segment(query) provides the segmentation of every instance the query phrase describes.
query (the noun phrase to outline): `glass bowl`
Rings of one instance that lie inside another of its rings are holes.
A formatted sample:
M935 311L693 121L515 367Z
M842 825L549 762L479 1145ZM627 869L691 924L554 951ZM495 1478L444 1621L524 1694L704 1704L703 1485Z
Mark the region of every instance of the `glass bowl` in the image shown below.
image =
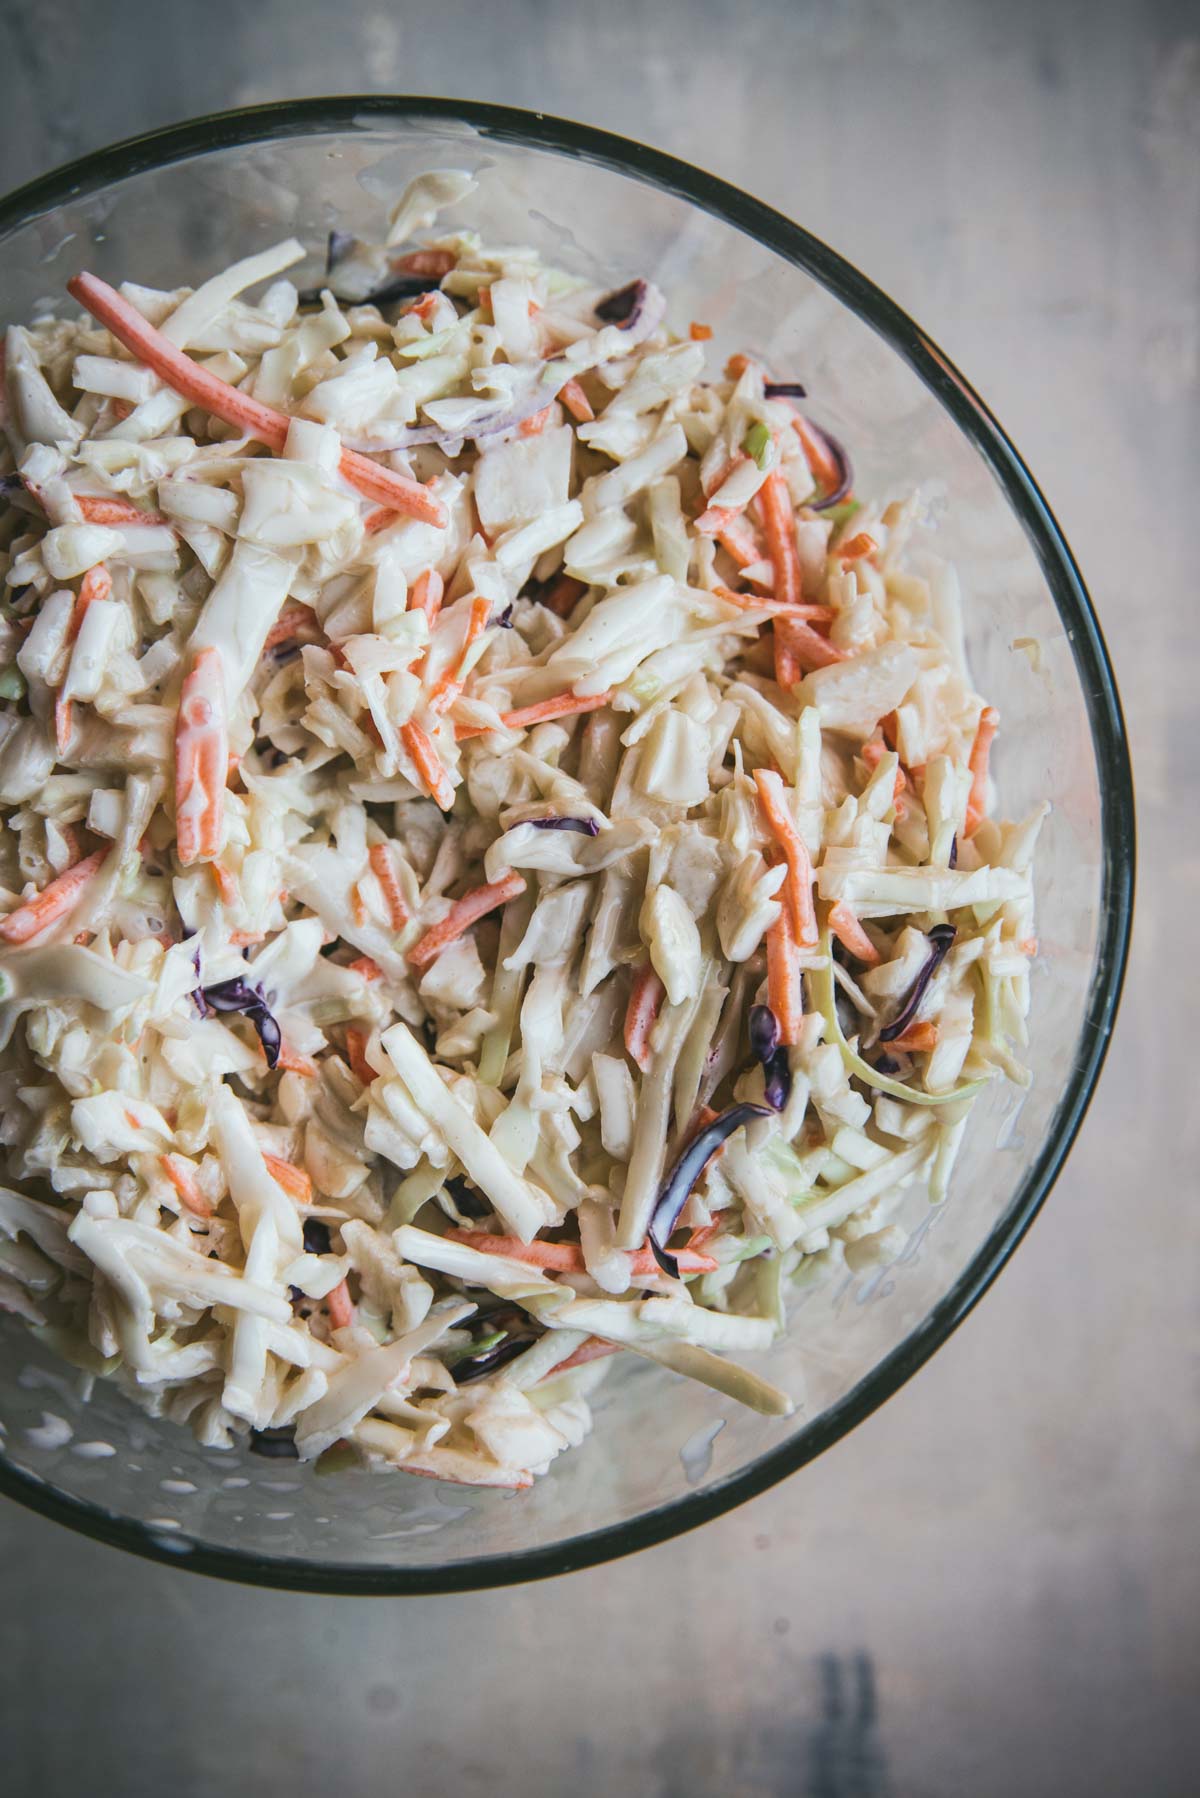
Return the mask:
M504 1496L361 1469L326 1477L296 1463L201 1449L183 1429L148 1419L102 1382L86 1395L76 1374L44 1353L15 1319L0 1320L0 1489L45 1515L147 1556L223 1576L295 1588L372 1593L467 1589L564 1571L649 1545L716 1515L797 1469L869 1415L943 1342L1003 1266L1043 1201L1079 1126L1107 1047L1124 968L1132 902L1134 835L1131 777L1118 697L1099 629L1071 554L1028 471L983 404L920 329L864 277L794 223L705 173L605 132L505 108L454 101L370 97L284 103L208 118L122 144L55 172L0 203L0 322L21 321L64 302L65 280L85 265L107 279L177 286L292 233L312 247L315 276L331 225L370 232L410 176L429 167L470 167L479 187L449 218L503 242L530 241L547 257L609 286L645 274L669 295L673 323L709 322L717 365L736 347L760 353L779 378L803 379L813 415L851 445L864 494L922 488L935 550L958 564L976 682L1004 717L994 765L1008 816L1053 799L1036 866L1041 952L1034 966L1029 1092L993 1084L975 1109L949 1201L935 1210L915 1191L902 1214L910 1244L893 1266L815 1290L791 1305L787 1337L755 1363L799 1402L790 1421L765 1419L649 1364L620 1364L599 1391L595 1432L524 1494Z

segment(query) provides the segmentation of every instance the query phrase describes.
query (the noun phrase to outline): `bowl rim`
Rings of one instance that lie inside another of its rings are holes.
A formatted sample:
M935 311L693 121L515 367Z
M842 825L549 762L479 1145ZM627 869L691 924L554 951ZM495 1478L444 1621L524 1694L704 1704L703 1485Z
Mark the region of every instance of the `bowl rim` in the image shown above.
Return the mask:
M135 175L213 151L295 137L423 122L466 124L484 138L569 154L670 193L756 239L810 275L875 330L909 366L983 456L1027 535L1068 633L1092 735L1100 791L1101 919L1086 1015L1071 1072L1051 1130L1004 1212L968 1265L912 1332L845 1396L798 1434L727 1479L627 1520L542 1548L480 1556L441 1568L385 1568L367 1564L333 1565L204 1544L183 1534L177 1537L58 1490L0 1457L0 1492L55 1521L149 1559L230 1580L276 1588L351 1595L395 1595L464 1592L566 1573L652 1546L728 1511L799 1469L858 1425L913 1375L963 1320L1010 1258L1046 1198L1081 1125L1107 1051L1125 974L1132 920L1135 859L1133 780L1122 709L1104 639L1080 572L1059 526L1020 454L978 394L921 328L868 278L802 226L723 180L674 156L603 129L504 105L437 97L376 94L318 97L269 103L208 115L126 139L49 171L0 200L0 238L58 206Z

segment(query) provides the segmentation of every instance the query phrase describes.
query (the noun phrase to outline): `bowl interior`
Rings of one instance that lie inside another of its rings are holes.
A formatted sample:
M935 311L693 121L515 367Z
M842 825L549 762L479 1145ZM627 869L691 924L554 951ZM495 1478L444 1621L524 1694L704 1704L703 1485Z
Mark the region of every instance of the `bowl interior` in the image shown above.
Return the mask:
M54 177L0 209L0 322L17 322L61 305L65 279L84 265L107 278L167 286L196 281L239 256L291 233L313 248L301 281L317 276L331 226L371 233L406 181L427 167L469 167L479 185L449 218L496 241L532 243L546 258L611 285L643 273L665 289L677 329L698 318L714 327L714 363L738 348L760 353L779 377L804 381L813 415L852 446L861 492L896 497L918 486L924 513L918 556L953 561L962 583L972 675L1003 716L994 765L1006 815L1020 816L1045 796L1054 801L1037 859L1039 938L1028 1054L1033 1088L991 1087L975 1110L949 1202L935 1210L914 1190L901 1216L909 1247L889 1268L793 1296L788 1336L758 1364L799 1402L792 1420L767 1420L645 1364L616 1364L595 1397L595 1432L516 1499L363 1470L326 1478L293 1463L200 1449L183 1429L145 1417L101 1382L91 1391L9 1319L0 1320L0 1485L46 1511L130 1546L212 1571L285 1583L382 1590L479 1584L565 1568L665 1536L772 1482L869 1413L952 1329L1021 1235L1071 1141L1102 1055L1123 967L1133 853L1128 768L1115 693L1099 636L1068 554L1027 475L978 403L911 323L835 257L784 221L717 182L602 134L482 107L338 102L269 109L167 133Z

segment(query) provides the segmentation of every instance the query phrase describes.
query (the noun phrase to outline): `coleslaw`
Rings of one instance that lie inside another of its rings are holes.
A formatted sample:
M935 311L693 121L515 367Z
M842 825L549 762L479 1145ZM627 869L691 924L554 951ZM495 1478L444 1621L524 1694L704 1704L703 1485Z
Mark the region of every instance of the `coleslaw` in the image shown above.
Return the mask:
M0 1129L11 1187L0 1189L0 1304L80 1369L113 1378L150 1413L189 1424L202 1442L336 1464L347 1456L482 1486L523 1487L591 1429L590 1398L620 1353L644 1358L772 1416L792 1401L751 1365L783 1331L789 1295L823 1272L890 1261L906 1243L895 1214L914 1184L944 1199L975 1096L992 1077L1021 1081L1034 938L1032 857L1045 806L1018 823L994 818L988 756L999 718L970 684L954 570L912 553L920 497L859 498L847 451L809 416L803 389L745 353L711 369L705 324L670 330L665 297L640 277L609 291L435 220L469 191L469 177L441 170L411 184L377 244L334 232L322 284L301 292L288 275L307 253L295 240L256 252L190 291L74 277L61 314L7 329L0 405L0 811Z

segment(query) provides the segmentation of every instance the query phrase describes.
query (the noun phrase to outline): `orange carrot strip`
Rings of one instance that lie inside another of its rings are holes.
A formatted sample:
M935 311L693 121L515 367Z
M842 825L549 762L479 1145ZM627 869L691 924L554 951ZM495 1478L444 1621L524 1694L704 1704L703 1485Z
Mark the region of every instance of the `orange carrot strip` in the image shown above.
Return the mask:
M738 380L750 364L750 358L741 352L731 356L727 361L724 372L727 379Z
M567 617L574 609L578 601L587 590L587 583L563 574L546 593L540 597L539 602L559 617Z
M378 965L371 957L364 955L348 964L350 970L357 973L367 982L382 978L382 971Z
M217 887L219 899L225 907L234 907L240 903L240 890L235 875L220 862L214 860L209 866Z
M267 1170L284 1192L297 1201L306 1204L311 1203L313 1195L312 1181L306 1171L288 1160L264 1152L262 1158Z
M482 917L524 891L527 883L520 874L510 871L499 880L481 885L454 902L449 913L426 933L408 953L407 958L411 966L425 968L450 944Z
M893 788L893 803L898 816L903 816L905 808L903 796L908 785L908 780L903 766L898 763ZM875 770L885 752L885 745L880 741L874 739L864 744L860 753L868 768Z
M781 909L779 917L766 932L768 985L768 1001L779 1028L779 1040L783 1045L792 1046L798 1041L803 1015L802 982L797 943L794 935L789 907L785 904Z
M665 996L665 986L650 962L646 961L637 971L634 977L624 1021L624 1041L627 1052L638 1067L644 1072L649 1068L651 1057L649 1039Z
M330 1323L334 1329L342 1329L354 1323L355 1309L349 1294L348 1282L344 1279L327 1294L326 1302Z
M775 596L782 603L792 605L799 603L802 596L801 570L795 531L795 521L790 494L782 471L776 468L767 477L758 494L769 555L775 570Z
M285 1044L281 1046L276 1065L278 1070L291 1071L308 1078L319 1077L319 1069L315 1061L290 1049Z
M167 1154L159 1158L160 1168L175 1189L184 1207L201 1218L212 1218L213 1206L200 1187L189 1165L177 1156Z
M263 931L241 930L232 930L229 935L230 946L244 947L265 941L267 933Z
M909 1024L902 1034L888 1042L888 1049L899 1049L906 1052L929 1052L936 1046L938 1039L938 1028L936 1023L931 1020L920 1020Z
M201 858L213 859L220 850L223 832L223 810L229 758L225 695L221 656L216 648L203 648L197 654L181 690L175 738L177 846L180 862L185 866Z
M549 1379L593 1360L621 1352L622 1345L593 1336L587 1339L569 1356L552 1369L545 1377Z
M410 915L393 861L390 846L384 842L370 846L368 860L382 890L393 930L401 930L408 923Z
M402 515L392 507L382 506L369 513L363 522L364 532L368 535L376 534L399 520Z
M561 388L557 397L575 420L579 422L591 422L594 418L594 411L582 386L578 379L572 378Z
M435 683L428 696L428 703L433 712L442 713L449 709L461 691L464 676L463 671L467 655L471 647L485 632L489 622L491 610L490 602L481 596L474 598L454 675L447 669Z
M108 598L112 590L111 576L104 564L98 564L84 574L69 620L66 641L68 647L72 646L78 636L85 614L94 601ZM55 727L56 747L60 757L65 754L70 740L72 717L72 702L59 696L55 703Z
M360 1081L364 1087L369 1087L376 1077L376 1071L366 1059L367 1032L355 1027L348 1027L346 1031L347 1058L351 1070Z
M828 917L829 928L847 950L859 960L872 967L878 965L881 959L880 953L866 933L851 907L844 901L839 901L831 906Z
M524 436L532 436L540 434L544 431L551 417L551 404L524 419L518 427L519 435Z
M302 632L319 634L319 626L313 609L306 604L296 603L285 606L268 632L263 647L265 652L291 640Z
M442 279L458 265L455 251L425 248L410 252L396 259L389 259L389 265L394 271Z
M454 790L447 773L428 734L417 724L410 722L401 727L400 736L429 793L443 811L450 811L454 801Z
M84 521L93 524L111 526L126 524L162 525L167 521L161 514L141 509L132 502L117 496L104 496L75 493L74 498Z
M722 585L713 587L713 592L725 602L746 610L769 610L773 616L804 619L816 622L831 622L835 614L833 608L817 604L802 604L786 606L776 601L771 594L759 595L735 591Z
M805 946L816 946L818 934L812 895L813 870L807 847L788 808L783 780L774 770L756 769L754 774L759 800L768 825L787 860L788 874L783 890L785 901L789 909L796 942Z
M584 697L566 693L502 715L502 721L509 729L523 729L542 722L546 722L573 715L595 711L609 704L612 696L610 690L602 694Z
M215 376L178 349L111 286L86 271L73 277L67 284L69 293L119 340L127 350L184 399L269 446L277 456L284 450L290 422L288 416L264 405ZM342 448L338 465L344 479L371 500L440 527L446 523L444 508L420 483L404 477L356 452Z
M834 552L838 559L844 563L875 554L879 547L874 538L867 533L861 532L853 536Z
M741 569L762 560L762 552L752 529L744 517L732 518L727 525L715 533L717 541Z
M99 869L105 858L106 851L96 851L60 874L32 899L21 904L0 921L0 938L13 943L23 943L40 933L69 912L86 884Z
M1020 940L1017 946L1021 953L1031 958L1037 957L1039 945L1037 937L1028 937Z
M966 811L966 834L971 835L986 817L988 771L991 745L997 730L1000 717L994 708L987 706L982 711L969 758L969 767L972 779Z
M578 1243L536 1241L526 1244L515 1239L452 1226L446 1233L447 1237L483 1252L519 1260L554 1272L581 1273L586 1271L582 1248ZM718 1263L710 1257L683 1248L676 1256L681 1272L697 1273L714 1271ZM647 1248L631 1252L631 1272L638 1277L652 1276L661 1271L652 1251Z
M444 593L444 583L441 575L436 569L430 568L419 574L410 591L407 610L423 610L430 625L440 610Z
M802 674L812 669L826 667L847 659L846 652L838 648L795 614L783 616L773 625L776 643L777 677L780 652L786 657L786 666L800 671L782 684L791 685Z
M792 419L793 428L800 439L811 474L821 487L827 491L835 489L841 481L842 472L836 460L822 438L809 425L798 412Z
M689 335L692 341L702 342L711 340L713 333L713 328L709 325L692 321L689 327Z

